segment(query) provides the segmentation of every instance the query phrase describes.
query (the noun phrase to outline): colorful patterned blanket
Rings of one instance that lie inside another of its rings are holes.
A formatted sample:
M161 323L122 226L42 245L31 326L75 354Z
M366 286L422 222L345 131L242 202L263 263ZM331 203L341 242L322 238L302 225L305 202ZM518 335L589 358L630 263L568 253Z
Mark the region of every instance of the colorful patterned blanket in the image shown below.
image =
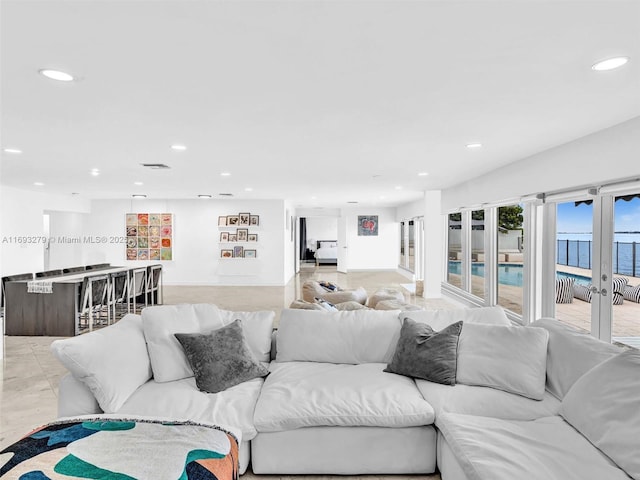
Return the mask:
M218 427L187 422L165 422L153 420L104 418L98 417L82 419L67 419L45 425L0 452L0 478L22 480L102 479L119 480L238 480L238 442L234 435Z

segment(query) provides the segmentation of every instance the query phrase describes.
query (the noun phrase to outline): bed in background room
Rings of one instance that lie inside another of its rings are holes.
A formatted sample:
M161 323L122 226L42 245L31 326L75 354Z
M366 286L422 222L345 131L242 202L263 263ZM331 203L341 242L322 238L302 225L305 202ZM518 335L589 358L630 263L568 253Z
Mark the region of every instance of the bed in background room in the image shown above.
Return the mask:
M318 240L315 255L316 265L325 264L337 264L337 240Z

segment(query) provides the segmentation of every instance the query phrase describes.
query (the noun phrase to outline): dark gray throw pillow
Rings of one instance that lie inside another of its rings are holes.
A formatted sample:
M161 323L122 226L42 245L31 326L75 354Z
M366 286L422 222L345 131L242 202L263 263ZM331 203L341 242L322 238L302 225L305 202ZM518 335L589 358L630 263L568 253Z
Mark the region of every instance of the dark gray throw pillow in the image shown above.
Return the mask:
M240 320L236 320L230 324L206 334L186 334L176 333L175 336L182 346L195 376L197 386L200 391L211 393L217 393L233 386L252 379L265 376L270 372L257 360L247 345Z
M450 325L438 332L434 331L429 325L406 318L402 325L399 339L392 360L384 371L417 378L448 385L454 385L456 381L457 359L457 352L459 336L462 329L462 321Z

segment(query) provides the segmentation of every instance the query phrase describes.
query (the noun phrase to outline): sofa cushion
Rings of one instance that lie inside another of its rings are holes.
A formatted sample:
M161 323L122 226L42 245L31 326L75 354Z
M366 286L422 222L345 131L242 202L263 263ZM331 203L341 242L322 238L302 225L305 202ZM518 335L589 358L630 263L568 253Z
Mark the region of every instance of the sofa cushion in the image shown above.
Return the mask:
M448 385L454 385L456 380L457 350L459 336L462 328L462 322L455 323L436 333L428 324L419 323L407 318L402 325L400 335L392 361L387 366L383 371L427 380Z
M628 476L611 462L608 458L559 416L547 417L532 421L519 421L446 413L439 418L439 429L456 458L467 480L512 480L516 479L537 480L578 480L591 479L628 480Z
M388 363L392 358L399 335L401 325L398 319L398 311L356 310L352 311L326 312L296 309L283 309L280 319L277 338L277 362L302 361L353 364L376 362L381 363Z
M314 426L360 426L405 427L433 424L434 414L432 407L423 399L412 380L406 377L383 372L385 364L371 363L355 365L307 362L295 362L279 363L273 362L270 368L271 372L266 380L257 403L254 418L258 432L274 432Z
M184 304L146 307L141 314L155 381L161 382L172 381L193 376L193 372L182 347L173 334L178 333L207 333L230 323L241 318L247 343L258 360L268 362L270 358L271 334L275 312L233 312L221 310L213 304Z
M561 400L577 379L593 367L616 354L621 352L620 348L592 337L587 333L581 332L552 318L543 318L532 323L531 326L545 328L549 333L549 339L547 353L547 390Z
M151 378L152 373L140 316L128 314L114 325L82 335L52 342L51 349L56 358L68 369L75 378L87 386L95 397L102 410L108 413L117 411L133 393L138 388Z
M629 350L613 357L596 366L575 382L563 399L560 413L568 422L634 479L640 480L640 350Z
M215 394L205 393L198 390L195 383L195 379L193 377L171 382L159 383L152 380L138 388L117 412L117 414L154 416L179 420L191 420L197 422L204 422L241 429L243 441L250 440L256 436L256 430L253 421L254 408L264 380L260 378L245 382Z
M557 415L560 408L560 401L548 392L545 392L542 401L533 400L523 396L510 393L490 387L474 386L460 384L449 386L420 379L416 379L417 386L424 398L433 407L436 414L436 426L439 422L439 414L447 412L518 420L532 420L548 416Z
M506 316L503 308L498 305L493 307L469 308L445 310L444 309L436 310L404 311L400 313L400 319L410 318L415 321L426 323L431 326L434 330L441 330L447 326L461 320L470 323L493 324L510 326L511 322Z
M459 341L458 354L457 383L484 386L495 388L537 400L542 400L545 390L547 345L549 333L542 328L464 323Z
M208 333L202 334L174 334L183 347L196 379L196 384L199 390L210 393L217 393L230 387L249 380L268 375L268 369L257 361L245 341L241 320L236 320L230 324Z

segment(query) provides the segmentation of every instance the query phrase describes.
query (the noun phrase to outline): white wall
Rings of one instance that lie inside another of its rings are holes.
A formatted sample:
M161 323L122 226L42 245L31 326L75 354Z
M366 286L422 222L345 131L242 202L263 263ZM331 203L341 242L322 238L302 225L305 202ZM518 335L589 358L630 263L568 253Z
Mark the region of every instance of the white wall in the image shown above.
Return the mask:
M87 214L85 213L50 211L44 211L50 215L50 235L51 239L49 245L49 269L61 269L67 267L79 266L84 264L83 243L82 244Z
M317 240L337 240L338 221L338 217L306 217L307 243L307 247L316 252Z
M487 174L443 191L442 203L443 213L456 208L520 197L524 195L590 186L626 178L640 176L639 140L640 136L640 116L628 121L502 167Z
M343 209L342 214L347 217L347 270L394 270L398 268L400 239L399 224L396 220L396 208L370 208L361 207L349 209ZM358 236L357 225L359 215L378 215L378 236Z
M39 271L44 270L43 219L44 211L87 213L90 209L90 202L77 197L47 194L38 192L26 191L4 186L0 195L0 213L3 225L0 266L2 276ZM75 249L82 250L77 245Z
M285 208L282 200L245 201L223 200L97 200L92 202L91 214L87 219L85 234L97 237L119 237L125 234L125 213L172 213L174 217L173 246L173 261L163 261L163 282L170 285L283 285L286 276L292 268L288 263L286 269L284 256L288 249L283 239ZM247 212L260 216L260 227L250 227L249 232L258 234L258 242L254 244L243 244L245 248L256 248L257 259L221 259L219 239L222 229L218 227L218 216L234 215L240 212ZM84 258L86 263L108 262L118 265L143 265L156 262L126 261L125 256L126 249L123 243L110 243L85 245Z
M424 216L425 210L425 201L424 197L413 202L398 206L396 209L396 219L399 223L401 221Z
M445 243L446 238L443 218L441 214L441 190L425 191L424 204L424 244L423 261L424 283L424 292L423 296L426 298L436 298L441 296L441 283L444 272L444 267L447 257Z

